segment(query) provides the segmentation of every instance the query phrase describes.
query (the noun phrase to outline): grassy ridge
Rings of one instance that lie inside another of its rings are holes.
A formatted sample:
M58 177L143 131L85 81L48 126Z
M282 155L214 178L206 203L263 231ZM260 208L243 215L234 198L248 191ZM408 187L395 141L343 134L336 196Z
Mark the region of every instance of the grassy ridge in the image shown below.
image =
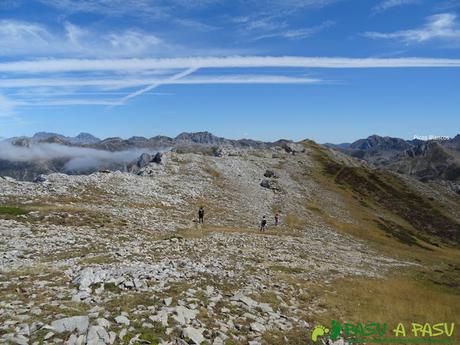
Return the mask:
M355 199L359 199L363 207L368 207L374 205L378 208L382 208L397 216L409 224L412 228L401 227L396 231L388 220L382 219L378 221L379 228L392 234L401 241L407 244L415 244L415 237L432 244L433 237L442 242L456 246L460 245L460 224L444 212L438 204L414 192L398 177L388 172L381 170L372 170L364 166L353 167L342 164L333 159L326 150L318 145L313 145L313 157L321 164L324 176L332 180L335 184L352 193Z

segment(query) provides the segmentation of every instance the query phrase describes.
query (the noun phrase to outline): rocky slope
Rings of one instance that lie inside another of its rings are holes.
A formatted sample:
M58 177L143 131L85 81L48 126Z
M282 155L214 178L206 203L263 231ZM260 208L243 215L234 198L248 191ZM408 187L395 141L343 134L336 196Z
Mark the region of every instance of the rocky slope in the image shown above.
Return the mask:
M437 184L422 184L409 178L381 172L345 155L309 142L277 145L264 149L224 150L217 154L167 152L161 155L146 155L130 167L131 172L98 172L88 175L73 176L62 174L42 175L35 182L19 181L6 177L0 178L0 326L0 342L18 344L271 344L306 344L316 319L330 311L322 292L336 289L335 282L342 279L382 279L393 271L421 266L421 262L383 252L365 238L340 230L365 226L367 232L387 241L392 249L401 248L424 252L457 247L460 219L459 197ZM428 207L435 216L422 222L443 227L437 231L421 226L417 219ZM205 225L196 223L196 211L199 206L205 207ZM259 232L258 225L263 214L269 218L267 232ZM275 212L281 212L281 224L275 228L272 218ZM383 201L378 191L387 190L385 196Z

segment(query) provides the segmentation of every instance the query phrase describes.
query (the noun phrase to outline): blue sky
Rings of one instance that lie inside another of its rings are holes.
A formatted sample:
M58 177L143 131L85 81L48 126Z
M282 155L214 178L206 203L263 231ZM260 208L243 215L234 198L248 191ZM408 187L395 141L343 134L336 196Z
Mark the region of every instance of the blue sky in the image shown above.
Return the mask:
M71 135L86 131L101 137L142 135L148 137L160 134L174 136L183 131L207 131L230 138L248 137L265 140L310 138L319 142L348 142L373 134L411 138L415 135L434 135L453 136L460 131L460 0L380 0L372 1L350 0L83 0L0 0L0 137L30 135L38 131L51 131Z

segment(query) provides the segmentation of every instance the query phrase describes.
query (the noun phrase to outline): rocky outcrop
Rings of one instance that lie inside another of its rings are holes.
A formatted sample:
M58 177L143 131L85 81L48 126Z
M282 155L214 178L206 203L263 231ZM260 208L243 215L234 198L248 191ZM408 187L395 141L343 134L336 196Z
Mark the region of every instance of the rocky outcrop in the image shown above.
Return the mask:
M450 140L433 140L429 141L415 140L406 141L398 138L382 137L374 135L365 139L361 139L349 145L345 146L335 145L333 148L351 156L367 162L377 167L391 170L396 172L413 176L423 181L434 180L440 180L459 181L460 177L460 153L459 149L460 135Z

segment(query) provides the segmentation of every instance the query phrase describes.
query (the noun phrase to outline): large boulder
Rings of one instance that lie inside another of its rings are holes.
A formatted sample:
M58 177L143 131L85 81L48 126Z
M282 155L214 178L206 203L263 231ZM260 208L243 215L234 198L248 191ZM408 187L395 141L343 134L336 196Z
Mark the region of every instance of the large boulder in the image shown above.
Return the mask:
M87 339L87 345L101 345L110 344L111 341L110 336L106 330L101 326L91 326L88 332Z
M135 163L131 163L128 167L128 171L132 173L140 173L144 168L148 166L152 163L159 164L164 164L163 153L159 152L155 153L157 154L152 155L148 153L143 153L138 159Z
M89 320L88 316L75 316L66 318L56 320L51 323L51 327L58 333L67 332L73 332L78 331L79 334L83 334L88 330Z
M129 320L126 316L122 315L120 315L115 318L115 321L117 324L129 326L130 325L130 321Z
M305 147L302 145L297 143L289 142L288 143L284 143L282 147L283 147L286 152L291 154L294 155L298 153L305 152Z
M177 306L175 309L176 315L172 316L179 324L184 325L190 323L191 320L195 319L195 318L199 312L197 311L199 310L190 309L186 307L182 306Z
M203 328L199 329L198 329L191 327L186 327L186 328L182 330L182 334L183 338L188 339L189 339L192 344L196 344L197 345L201 344L204 340L204 338L203 334L204 330Z

